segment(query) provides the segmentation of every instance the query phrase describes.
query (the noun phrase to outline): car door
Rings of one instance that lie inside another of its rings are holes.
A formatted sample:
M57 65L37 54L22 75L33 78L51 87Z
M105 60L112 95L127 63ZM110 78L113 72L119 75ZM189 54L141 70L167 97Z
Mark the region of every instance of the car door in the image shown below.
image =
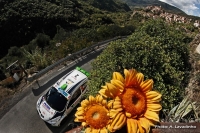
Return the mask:
M73 94L67 106L66 115L68 115L74 108L74 106L75 108L77 104L80 103L81 97L82 97L82 93L80 87L73 93Z

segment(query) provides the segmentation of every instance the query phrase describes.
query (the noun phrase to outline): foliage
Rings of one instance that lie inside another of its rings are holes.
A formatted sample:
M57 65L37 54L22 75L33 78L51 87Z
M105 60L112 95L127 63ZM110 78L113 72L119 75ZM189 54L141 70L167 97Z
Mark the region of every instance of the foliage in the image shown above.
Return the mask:
M13 57L14 56L20 57L19 58L23 56L23 55L19 47L15 46L11 47L10 47L8 51L8 55Z
M87 18L83 18L81 22L79 24L80 27L91 28L91 27L95 27L106 24L112 24L114 23L112 19L105 14L101 14L103 13L99 14L95 14L89 15L91 16Z
M95 7L83 0L64 0L66 1L60 0L25 0L12 0L7 1L2 1L0 5L1 8L0 13L0 42L4 45L6 50L0 50L0 59L7 54L7 49L13 46L17 46L20 47L29 43L37 34L42 33L49 36L51 38L53 38L57 32L57 25L60 25L66 31L72 31L78 28L87 27L97 25L108 24L113 23L112 19L111 19L105 15L109 13ZM116 6L114 12L123 10L125 13L127 6L123 6L124 4L116 2L112 0L108 1ZM97 23L92 24L97 18L99 15L101 19L96 21ZM106 4L100 1L99 1L100 4ZM44 46L39 46L42 47Z
M187 36L187 35L177 30L172 26L166 24L160 20L150 20L139 28L130 36L126 40L122 41L120 40L112 42L102 54L92 63L93 69L91 72L91 80L89 84L89 94L97 93L101 86L106 81L111 80L111 73L114 71L118 71L122 73L124 68L131 69L129 68L134 68L143 73L147 76L144 78L152 78L154 81L154 89L162 93L163 97L162 104L164 108L170 109L176 105L182 98L184 92L184 88L188 81L188 73L190 70L190 64L188 63L189 57L188 45L184 40Z
M195 103L197 102L192 102L188 96L186 97L177 105L171 110L170 111L167 117L167 120L173 122L191 122L191 120L194 120L199 121L199 119L197 113L197 109L200 107Z
M122 11L120 12L125 11L129 11L131 10L128 5L119 1L111 0L82 0L85 1L87 3L91 4L93 6L102 10L104 10L113 12Z
M42 52L41 48L37 47L35 49L30 52L23 48L23 53L24 55L27 59L27 61L30 61L37 70L40 70L48 66L50 62L48 59L48 56L44 53Z
M56 28L57 28L57 32L54 37L53 40L60 42L61 42L66 39L67 36L67 32L64 30L66 29L64 29L59 25L57 25Z
M55 34L56 30L56 26L54 25L60 24L64 25L65 23L66 28L70 24L66 21L70 18L63 14L67 13L67 9L63 7L46 1L24 0L15 0L17 1L7 2L4 6L4 8L0 10L0 35L1 37L0 42L4 44L6 49L13 45L17 46L21 46L27 44L34 38L37 33L42 33L42 32L52 37ZM4 54L6 54L6 52L2 51Z
M103 40L105 38L109 38L117 36L120 36L129 35L134 32L136 28L134 28L136 27L131 25L127 25L123 27L120 27L120 26L113 24L115 25L104 25L98 28L97 30L98 38L99 36L100 40Z
M35 44L36 42L36 46L38 46L43 49L43 48L48 46L50 41L50 37L44 34L40 33L38 34L37 34L36 38L32 41L34 41Z
M57 47L56 50L55 49L52 53L53 60L57 60L62 58L68 55L69 54L71 54L91 45L92 44L85 39L86 38L82 39L84 38L79 38L73 39L75 38L71 37L66 40L62 42L61 46Z

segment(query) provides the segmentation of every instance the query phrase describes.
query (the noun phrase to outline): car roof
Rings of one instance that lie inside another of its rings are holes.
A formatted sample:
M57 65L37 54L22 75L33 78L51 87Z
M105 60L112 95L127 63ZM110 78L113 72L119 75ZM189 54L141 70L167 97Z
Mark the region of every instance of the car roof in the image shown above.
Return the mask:
M53 86L57 89L66 97L68 97L71 92L73 92L74 86L86 79L87 79L87 77L84 73L79 70L75 69L76 70L71 71L70 75L68 72L69 75L65 74L68 75L63 77Z

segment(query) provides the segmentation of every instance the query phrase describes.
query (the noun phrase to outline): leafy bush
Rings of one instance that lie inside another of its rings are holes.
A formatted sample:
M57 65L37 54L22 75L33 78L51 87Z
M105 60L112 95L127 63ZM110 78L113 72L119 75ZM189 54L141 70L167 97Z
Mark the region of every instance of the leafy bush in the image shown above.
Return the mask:
M124 68L128 69L133 68L141 72L147 77L144 78L152 78L154 81L154 89L162 93L163 97L162 104L164 109L170 109L176 105L182 98L184 91L184 87L186 86L188 79L188 71L190 71L190 65L188 62L189 56L188 45L183 40L188 36L180 32L173 27L166 24L160 20L150 20L143 25L124 41L118 40L111 43L96 60L92 63L93 69L91 72L91 80L89 84L89 94L93 94L97 93L101 86L105 84L105 81L110 81L113 71L118 71L122 73Z
M25 49L23 49L23 53L27 61L27 62L31 62L32 63L34 67L36 67L37 70L40 70L46 67L50 64L50 60L49 62L48 57L45 53L42 52L41 48L36 47L35 49L30 52Z
M10 47L8 51L8 55L11 56L15 56L22 57L23 55L19 47L15 46L11 47Z
M47 35L40 33L38 34L37 34L36 38L34 39L36 40L34 40L37 45L38 46L43 49L44 47L48 46L50 41L50 37Z

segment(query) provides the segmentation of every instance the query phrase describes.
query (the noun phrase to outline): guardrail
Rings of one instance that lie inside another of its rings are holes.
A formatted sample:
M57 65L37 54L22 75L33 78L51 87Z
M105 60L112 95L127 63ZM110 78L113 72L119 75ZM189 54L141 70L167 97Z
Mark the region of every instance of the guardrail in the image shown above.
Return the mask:
M64 62L70 59L72 59L78 55L86 54L90 52L96 48L96 47L100 47L99 46L104 44L118 39L122 39L128 37L126 36L117 36L119 37L114 37L114 38L99 42L89 47L87 47L70 55L66 57L61 59L55 63L38 72L37 74L31 77L27 78L27 81L31 82L37 79L49 71L58 66Z

